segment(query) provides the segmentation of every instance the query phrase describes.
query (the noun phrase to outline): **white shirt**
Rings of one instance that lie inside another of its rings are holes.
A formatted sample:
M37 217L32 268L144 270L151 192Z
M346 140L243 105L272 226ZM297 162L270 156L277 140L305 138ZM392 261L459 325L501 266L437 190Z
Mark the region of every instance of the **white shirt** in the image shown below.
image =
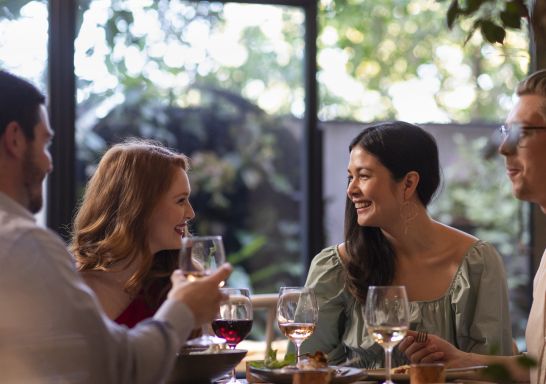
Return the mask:
M546 336L545 332L546 324L545 302L546 296L546 250L542 257L540 265L533 282L533 301L526 329L526 342L528 353L532 358L537 360L537 368L531 370L531 384L542 384L546 382L546 355L545 357Z
M177 351L194 326L194 316L184 303L167 300L152 319L143 322L132 329L117 325L104 315L94 294L75 271L73 259L60 238L48 230L37 226L33 217L26 209L0 192L0 383L90 383L94 384L117 383L157 383L165 381L172 367Z

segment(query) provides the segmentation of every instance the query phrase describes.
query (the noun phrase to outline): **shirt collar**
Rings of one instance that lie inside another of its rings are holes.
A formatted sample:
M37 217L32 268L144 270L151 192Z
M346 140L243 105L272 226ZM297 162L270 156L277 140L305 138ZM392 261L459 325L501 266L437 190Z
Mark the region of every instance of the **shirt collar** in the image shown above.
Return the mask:
M8 212L25 218L31 220L35 222L36 220L34 216L32 215L30 211L9 196L4 193L0 191L0 209L4 210Z

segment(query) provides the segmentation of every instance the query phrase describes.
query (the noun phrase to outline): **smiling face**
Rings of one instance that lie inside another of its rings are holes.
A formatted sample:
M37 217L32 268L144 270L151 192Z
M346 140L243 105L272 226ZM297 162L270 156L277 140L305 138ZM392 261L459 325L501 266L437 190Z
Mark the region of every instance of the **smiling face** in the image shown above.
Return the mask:
M534 202L540 205L542 211L546 213L546 130L536 130L525 133L525 146L512 148L507 142L503 142L499 148L499 152L504 156L507 174L511 181L514 196L519 199ZM546 105L546 99L538 95L530 94L521 96L507 119L507 124L519 123L525 126L546 126L546 117L544 112Z
M349 181L347 189L347 195L354 205L356 210L358 225L365 226L385 228L389 228L400 221L400 207L403 200L403 194L401 184L395 181L388 169L379 162L377 158L359 146L355 146L350 153L350 158L348 168L348 175Z
M188 232L187 222L195 217L195 213L189 201L189 198L191 190L187 174L182 168L177 167L174 172L173 181L168 190L159 200L151 215L149 222L148 243L153 254L162 250L179 249L181 244L181 236L185 236Z

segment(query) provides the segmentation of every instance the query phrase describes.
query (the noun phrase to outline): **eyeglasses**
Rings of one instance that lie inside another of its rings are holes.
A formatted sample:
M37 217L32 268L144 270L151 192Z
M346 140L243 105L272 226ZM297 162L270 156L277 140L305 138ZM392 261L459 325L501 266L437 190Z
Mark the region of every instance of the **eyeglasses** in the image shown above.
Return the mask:
M519 148L523 148L527 146L529 138L532 136L534 131L542 130L546 130L546 126L528 126L517 123L502 125L499 129L500 134L502 138L504 144L510 146L508 147L512 149Z

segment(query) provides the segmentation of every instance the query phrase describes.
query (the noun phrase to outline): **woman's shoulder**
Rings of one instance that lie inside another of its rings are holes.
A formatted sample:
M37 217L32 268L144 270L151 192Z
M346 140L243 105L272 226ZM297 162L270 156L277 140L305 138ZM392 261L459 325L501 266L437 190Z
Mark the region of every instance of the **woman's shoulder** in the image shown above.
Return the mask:
M311 263L306 285L322 285L329 286L333 289L336 289L344 285L343 268L340 258L339 250L337 245L336 245L325 248L315 256Z
M504 265L501 257L493 245L483 240L476 240L468 249L460 266L452 288L460 287L465 287L468 289L473 289L477 288L481 285L480 281L484 279L503 280L505 275Z
M466 252L463 261L470 267L474 267L484 265L493 265L502 264L502 259L500 255L494 246L490 243L482 240L478 240L473 243L469 247Z

